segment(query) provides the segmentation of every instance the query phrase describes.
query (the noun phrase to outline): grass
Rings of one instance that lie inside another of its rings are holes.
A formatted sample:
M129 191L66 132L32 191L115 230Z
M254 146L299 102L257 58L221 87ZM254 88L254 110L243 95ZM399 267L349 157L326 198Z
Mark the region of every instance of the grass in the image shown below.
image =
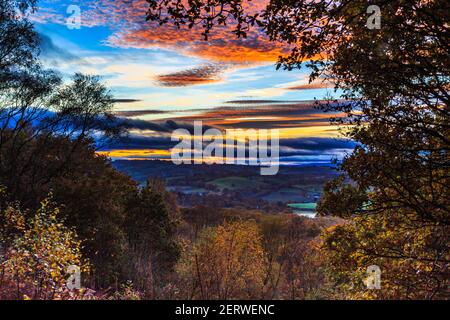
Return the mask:
M222 190L224 189L235 190L250 189L254 189L259 187L263 187L266 185L262 182L256 180L258 179L250 179L242 177L235 177L231 176L233 177L220 178L212 181L208 183L213 185Z

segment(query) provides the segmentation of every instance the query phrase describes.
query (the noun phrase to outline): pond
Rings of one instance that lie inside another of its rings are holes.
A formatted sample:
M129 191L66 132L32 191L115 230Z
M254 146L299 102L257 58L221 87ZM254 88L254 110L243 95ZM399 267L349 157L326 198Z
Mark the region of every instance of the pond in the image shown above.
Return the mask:
M293 208L293 213L297 215L306 217L310 218L314 218L316 217L316 213L317 203L294 203L292 204L288 204L288 205L292 210Z

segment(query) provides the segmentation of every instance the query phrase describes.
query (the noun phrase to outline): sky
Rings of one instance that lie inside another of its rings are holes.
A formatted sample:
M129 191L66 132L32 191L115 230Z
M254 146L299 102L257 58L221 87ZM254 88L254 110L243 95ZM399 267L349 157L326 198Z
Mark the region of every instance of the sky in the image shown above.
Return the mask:
M286 164L325 163L350 151L354 145L351 141L339 139L337 128L329 124L329 118L336 115L324 114L315 108L311 100L322 99L329 94L337 97L330 84L320 81L309 84L307 69L290 71L276 70L275 64L279 56L288 52L289 48L282 44L269 41L258 29L250 32L247 39L235 39L228 28L217 28L206 43L202 38L200 29L176 29L169 25L159 26L145 20L147 5L146 0L39 0L37 12L33 14L32 19L41 38L41 57L45 66L58 70L66 80L76 72L100 75L117 100L114 110L117 116L128 119L130 132L128 138L108 147L108 154L114 159L144 159L167 158L171 147L170 134L176 128L189 127L194 120L202 120L205 126L223 129L236 128L251 129L280 129L281 159ZM263 7L266 0L250 1L249 10L257 10ZM73 28L77 17L79 7L81 26Z

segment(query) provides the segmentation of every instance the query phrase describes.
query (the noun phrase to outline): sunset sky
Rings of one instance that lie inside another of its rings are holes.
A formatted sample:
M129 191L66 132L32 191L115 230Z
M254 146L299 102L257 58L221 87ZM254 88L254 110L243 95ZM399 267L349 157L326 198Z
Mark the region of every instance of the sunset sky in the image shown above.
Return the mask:
M324 98L328 94L336 95L327 83L308 83L308 70L294 71L275 71L275 63L279 55L288 52L289 48L269 41L256 30L250 33L247 40L237 40L224 28L214 31L209 42L203 41L199 30L176 30L170 26L158 26L145 21L147 6L146 0L39 0L38 11L32 18L42 39L42 58L46 66L57 69L67 78L75 72L100 75L118 100L115 110L118 116L129 118L131 125L130 138L109 148L113 158L167 158L171 131L178 127L188 126L194 120L203 120L207 126L222 128L279 128L281 133L281 159L287 163L325 161L349 151L353 146L351 142L334 139L339 135L328 123L331 114L323 114L313 107L311 100ZM70 29L67 25L69 5L78 5L81 10L81 29ZM253 7L257 9L264 5L265 0L251 1Z

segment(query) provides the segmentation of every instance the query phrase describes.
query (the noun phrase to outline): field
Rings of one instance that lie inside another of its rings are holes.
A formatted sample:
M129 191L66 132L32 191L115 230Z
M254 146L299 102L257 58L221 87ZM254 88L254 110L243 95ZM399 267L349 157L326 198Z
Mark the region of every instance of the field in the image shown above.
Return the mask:
M177 166L167 161L128 161L123 160L113 162L114 166L124 172L143 185L148 178L159 178L164 180L170 191L176 193L182 205L188 207L203 204L211 204L222 207L244 207L250 209L264 209L278 212L283 211L304 214L314 214L316 203L320 198L324 183L336 176L337 172L333 168L316 166L308 167L280 167L279 173L274 176L260 176L259 168L246 166L200 165L183 165Z
M256 187L260 188L264 188L268 185L266 183L259 181L255 178L251 178L237 177L233 176L231 177L219 178L207 183L209 185L215 186L222 191L225 189L234 190L250 189Z

